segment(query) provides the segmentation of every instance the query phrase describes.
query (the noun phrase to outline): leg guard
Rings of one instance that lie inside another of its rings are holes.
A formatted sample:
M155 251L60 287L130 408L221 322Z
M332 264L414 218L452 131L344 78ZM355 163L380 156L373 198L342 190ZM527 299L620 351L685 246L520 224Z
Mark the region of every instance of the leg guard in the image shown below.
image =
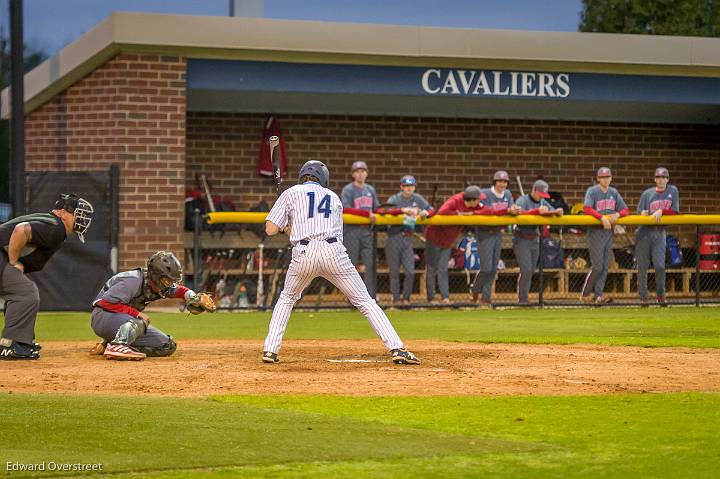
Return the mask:
M138 318L133 318L120 326L115 337L111 343L116 344L132 345L136 340L145 334L147 327L146 323L142 320Z
M177 345L171 337L168 337L168 341L163 345L159 347L141 346L136 346L137 350L144 353L149 357L159 357L170 356L176 351Z

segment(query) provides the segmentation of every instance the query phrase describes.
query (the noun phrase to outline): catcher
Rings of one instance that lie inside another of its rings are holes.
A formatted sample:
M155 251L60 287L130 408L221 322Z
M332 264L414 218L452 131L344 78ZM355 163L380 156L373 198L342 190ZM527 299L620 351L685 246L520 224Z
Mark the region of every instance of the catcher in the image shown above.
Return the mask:
M172 338L160 330L150 325L150 317L142 312L149 303L164 298L174 298L183 299L185 303L181 310L186 309L195 315L205 311L214 312L216 307L212 297L206 293L197 293L179 284L182 278L182 266L172 252L158 251L150 257L144 270L140 268L116 274L107 281L93 303L91 326L94 332L104 340L91 350L91 355L104 355L107 359L124 360L142 360L147 357L169 356L175 352L177 346Z

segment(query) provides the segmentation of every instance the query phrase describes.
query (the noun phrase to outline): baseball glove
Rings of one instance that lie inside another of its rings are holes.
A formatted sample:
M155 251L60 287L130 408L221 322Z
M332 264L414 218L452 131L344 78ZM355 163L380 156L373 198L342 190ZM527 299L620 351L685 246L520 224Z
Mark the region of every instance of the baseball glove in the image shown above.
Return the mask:
M199 314L203 312L215 312L216 308L216 305L211 295L207 293L198 293L187 300L186 304L186 308L190 313L195 314Z

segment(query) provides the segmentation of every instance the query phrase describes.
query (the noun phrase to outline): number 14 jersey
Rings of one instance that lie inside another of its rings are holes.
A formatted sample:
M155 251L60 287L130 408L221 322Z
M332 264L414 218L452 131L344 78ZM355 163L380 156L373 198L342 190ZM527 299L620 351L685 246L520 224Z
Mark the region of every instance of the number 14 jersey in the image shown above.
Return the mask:
M342 243L343 223L342 215L343 209L342 204L338 196L330 190L314 182L307 182L300 185L296 185L283 192L273 206L267 217L267 221L271 221L282 230L289 224L291 228L290 242L294 244L303 239L314 240L323 240L334 237Z

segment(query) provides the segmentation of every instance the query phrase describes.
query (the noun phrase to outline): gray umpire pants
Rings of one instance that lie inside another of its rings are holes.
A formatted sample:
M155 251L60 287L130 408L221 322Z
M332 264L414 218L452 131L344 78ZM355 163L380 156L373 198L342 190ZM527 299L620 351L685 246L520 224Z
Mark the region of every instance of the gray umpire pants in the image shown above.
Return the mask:
M635 253L637 262L638 274L638 292L641 299L648 299L648 293L647 278L651 260L655 270L655 279L657 296L665 296L665 291L666 273L665 266L666 250L667 246L666 241L666 232L665 228L659 227L642 227L637 230Z
M348 225L344 227L343 242L352 263L356 268L361 262L365 267L365 273L361 275L368 291L369 295L374 299L376 295L376 279L373 249L373 233L371 228L357 225Z
M414 253L412 245L412 236L399 233L388 236L385 245L385 252L390 274L390 285L393 301L398 301L400 298L400 265L404 270L404 278L402 292L402 298L409 300L411 296L414 284L415 266Z
M35 283L22 272L8 263L7 258L4 253L0 253L0 295L5 301L5 318L2 336L15 342L30 344L35 338L34 329L40 302L39 292Z
M513 249L520 271L517 282L517 288L518 300L521 302L527 302L531 285L532 278L538 263L539 255L539 248L538 239L531 239L515 236L513 238Z
M591 269L586 278L582 291L582 296L587 296L594 293L596 297L603 296L609 268L613 253L612 249L613 233L613 229L609 230L599 227L588 227L587 240L591 263Z
M114 313L95 307L92 312L91 319L91 326L96 335L108 342L112 341L115 337L120 326L134 318L130 315L122 313ZM161 348L167 344L172 338L154 326L149 325L144 335L139 336L132 344L132 347Z
M478 246L479 264L479 269L471 286L471 293L481 293L484 300L490 303L492 296L492 288L497 272L498 263L501 255L502 239L500 232L488 232L480 230L476 234Z
M435 245L428 239L425 246L426 276L426 281L427 297L428 301L433 301L435 294L436 278L441 298L445 299L449 298L448 264L452 248L441 248Z

